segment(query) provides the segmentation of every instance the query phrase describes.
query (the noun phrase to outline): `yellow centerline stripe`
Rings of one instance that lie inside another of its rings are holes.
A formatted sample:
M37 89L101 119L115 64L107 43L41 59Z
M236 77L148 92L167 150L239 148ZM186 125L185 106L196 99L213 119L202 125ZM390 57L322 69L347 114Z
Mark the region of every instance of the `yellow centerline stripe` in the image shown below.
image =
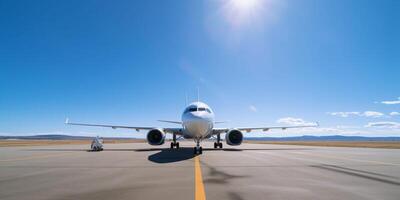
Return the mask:
M55 157L59 157L75 153L76 152L67 152L69 153L53 154L38 155L23 157L19 158L15 158L9 159L0 160L0 162L6 162L15 161L30 160L40 158L46 158Z
M199 158L197 155L195 158L195 200L206 200L206 198L205 193L204 186L202 178L201 168Z

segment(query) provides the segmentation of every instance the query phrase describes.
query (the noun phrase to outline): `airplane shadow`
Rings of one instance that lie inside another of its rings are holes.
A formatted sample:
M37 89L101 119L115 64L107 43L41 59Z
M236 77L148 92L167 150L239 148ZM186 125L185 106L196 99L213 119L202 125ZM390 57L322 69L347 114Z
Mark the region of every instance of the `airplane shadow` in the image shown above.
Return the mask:
M160 149L162 150L158 152L148 156L148 160L153 162L162 164L165 163L170 163L177 162L190 159L194 157L193 148L188 148L182 147L184 148L174 149L165 148L167 149ZM142 151L147 151L145 150L139 150Z
M105 148L103 151L99 151L96 153L103 152L112 152L110 151L121 152L127 151L134 152L155 152L148 156L148 160L155 163L162 164L169 163L178 162L194 158L196 156L193 152L193 147L182 147L178 149L162 148L152 148L130 149L109 149ZM204 154L208 151L230 151L234 152L249 151L285 151L308 150L312 150L309 148L265 148L253 149L231 148L224 148L220 149L208 148L203 148ZM24 151L52 151L75 152L93 152L89 149L66 149L68 148L60 149L48 148L48 149L45 148L41 149L29 149ZM92 151L95 152L97 151Z

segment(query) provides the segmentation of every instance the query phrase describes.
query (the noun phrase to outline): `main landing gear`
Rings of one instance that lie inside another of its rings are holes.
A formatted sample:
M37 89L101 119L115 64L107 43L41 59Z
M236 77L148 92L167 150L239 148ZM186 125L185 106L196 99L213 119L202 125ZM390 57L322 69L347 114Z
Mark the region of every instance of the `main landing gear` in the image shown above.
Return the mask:
M217 148L221 148L222 150L223 146L223 145L220 141L220 134L217 134L217 142L214 142L214 148L216 149Z
M170 147L172 150L175 146L178 150L179 146L179 142L176 142L176 134L173 134L173 143L172 141Z
M179 142L177 142L173 143L175 142L171 142L170 147L172 150L175 146L178 150L179 146Z
M223 148L223 144L221 142L217 143L219 142L214 142L214 146L215 150L217 148Z
M196 142L196 147L194 147L194 154L202 154L202 147L200 146L200 142L198 139Z

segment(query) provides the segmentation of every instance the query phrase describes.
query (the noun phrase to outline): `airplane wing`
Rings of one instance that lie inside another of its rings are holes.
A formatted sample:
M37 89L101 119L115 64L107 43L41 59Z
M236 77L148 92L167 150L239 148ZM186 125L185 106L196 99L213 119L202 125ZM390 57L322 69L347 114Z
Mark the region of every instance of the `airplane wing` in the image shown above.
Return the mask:
M68 117L65 122L65 124L69 125L86 126L99 127L103 127L115 129L133 129L137 131L144 130L149 130L156 129L159 127L148 127L130 126L112 125L100 124L96 124L78 123L70 123ZM182 128L159 128L165 131L163 132L169 133L181 135L182 133Z
M217 124L228 123L230 121L216 121L213 123Z
M233 128L240 131L243 131L248 132L260 130L265 132L270 130L273 129L279 129L283 130L295 128L303 128L314 127L318 127L319 125L317 122L315 125L311 125L295 126L281 126L263 127L245 127ZM230 128L214 128L213 131L214 134L222 133L227 132L232 129Z
M164 120L157 120L160 122L170 123L177 124L182 124L182 122L178 121Z

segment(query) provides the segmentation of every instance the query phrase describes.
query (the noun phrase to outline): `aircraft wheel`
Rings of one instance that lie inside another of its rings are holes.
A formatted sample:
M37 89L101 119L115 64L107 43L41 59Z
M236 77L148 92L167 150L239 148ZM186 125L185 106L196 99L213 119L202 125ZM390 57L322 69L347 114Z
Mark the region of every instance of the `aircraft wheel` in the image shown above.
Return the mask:
M178 150L179 146L179 142L176 143L176 147Z
M223 144L221 143L220 142L218 146L220 146L218 147L222 149L223 148Z
M214 148L217 148L217 144L218 143L214 142Z
M202 154L202 147L200 147L199 150L199 154Z
M174 148L174 144L175 143L171 142L170 147L172 150Z
M196 156L197 152L197 148L196 147L192 148L194 149L194 153Z

